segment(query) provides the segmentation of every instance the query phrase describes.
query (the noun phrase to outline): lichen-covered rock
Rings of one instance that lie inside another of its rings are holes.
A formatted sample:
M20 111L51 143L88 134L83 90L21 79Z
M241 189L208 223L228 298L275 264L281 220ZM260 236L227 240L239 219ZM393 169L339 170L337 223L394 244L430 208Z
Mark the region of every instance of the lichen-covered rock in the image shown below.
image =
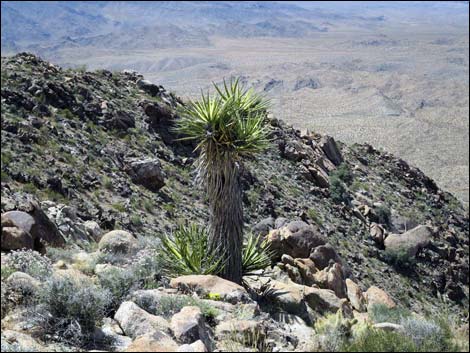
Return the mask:
M183 292L194 292L201 296L207 296L210 294L218 294L222 300L232 303L248 303L253 302L245 289L241 286L237 284L213 275L188 275L178 277L171 280L170 285L172 288L176 288Z
M347 295L352 307L359 312L364 312L366 308L365 303L366 302L362 292L359 286L354 282L350 279L346 279L345 283L346 285L347 291Z
M384 241L385 249L392 252L405 252L408 256L412 257L416 256L417 252L421 249L429 245L432 239L432 231L430 227L422 225L420 225L402 234L390 234L386 237Z
M319 145L319 147L323 150L326 155L336 166L340 165L343 161L343 159L341 154L333 137L324 135L321 139Z
M390 296L383 290L375 286L371 286L365 293L365 297L367 302L367 310L370 311L370 310L374 305L381 304L385 305L390 308L395 308L396 304Z
M105 234L101 239L98 245L99 250L103 252L108 252L116 254L118 253L125 254L129 254L135 252L137 248L137 240L133 237L131 233L123 230L114 230Z
M152 333L160 331L165 332L169 332L169 323L164 318L147 313L146 311L138 307L135 303L128 301L122 303L115 315L114 318L120 325L126 335L135 339L137 337L148 333Z
M279 229L271 230L267 236L267 240L271 245L272 250L276 252L279 258L280 258L282 254L287 254L295 258L307 258L316 247L326 243L324 236L320 234L319 230L314 226L301 221L293 221L284 226Z
M177 341L184 344L189 344L194 342L200 339L207 340L208 337L205 331L203 315L199 307L189 306L182 308L180 312L174 315L171 319L171 329Z
M137 184L140 184L152 191L157 191L165 185L165 173L164 173L159 160L155 158L151 159L142 160L129 160L127 165L125 169L130 176L133 182Z
M2 214L2 227L10 228L15 227L19 229L14 231L8 230L4 233L2 230L2 250L5 242L5 246L19 246L23 244L28 246L27 248L33 249L42 252L45 245L60 247L65 244L65 240L60 233L55 225L47 216L37 203L30 203L30 212L18 211L9 211ZM29 234L33 243L31 247L28 235ZM14 250L12 249L4 249L7 250Z

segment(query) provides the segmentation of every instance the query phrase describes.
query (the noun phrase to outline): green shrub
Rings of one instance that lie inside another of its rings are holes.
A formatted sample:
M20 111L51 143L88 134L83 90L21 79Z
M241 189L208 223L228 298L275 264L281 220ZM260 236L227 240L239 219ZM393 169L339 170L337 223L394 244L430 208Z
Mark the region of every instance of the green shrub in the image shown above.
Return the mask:
M1 281L3 281L7 278L13 273L17 271L13 268L5 264L1 266Z
M158 261L158 256L151 252L146 254L141 254L136 261L126 268L112 268L105 270L98 274L98 278L102 287L111 293L111 301L106 312L113 313L131 292L138 289L151 289L156 288L160 285L161 275L161 267Z
M415 352L419 350L411 339L403 334L395 332L390 332L378 329L369 328L355 339L351 341L344 342L340 350L344 352Z
M60 276L56 275L48 279L43 285L39 293L39 303L41 303L37 311L41 320L39 321L45 333L51 335L58 340L80 345L84 344L92 338L95 326L100 324L106 313L106 309L111 301L111 295L109 291L95 285L91 281L64 275Z
M380 205L375 211L376 214L378 219L378 222L382 224L387 225L390 223L391 216L391 212L389 208L387 206L383 205Z
M149 298L144 296L140 296L135 299L135 303L140 307L152 314L164 317L168 319L181 310L184 306L196 306L200 308L202 313L206 318L211 319L217 316L219 313L218 309L203 300L193 297L185 295L173 295L169 296L163 296L156 301L153 297Z
M352 184L353 179L353 175L349 168L347 164L343 162L331 173L331 176L335 176L348 185Z
M402 272L413 271L416 265L416 258L410 255L406 249L400 249L398 250L385 250L383 253L383 257L385 261L392 266L398 271Z
M37 279L42 280L47 278L51 275L52 271L52 264L50 260L46 257L35 251L31 250L16 250L7 255L6 258L5 264L2 264L2 268L6 266L17 271L23 272ZM3 269L2 271L2 277L3 275Z
M369 317L373 322L378 323L386 322L399 324L403 319L410 317L411 313L409 310L400 307L390 308L384 304L374 304L369 310Z
M334 203L340 204L341 202L349 203L350 199L350 197L344 184L340 178L334 175L330 176L330 184L329 188L330 196Z
M309 218L314 221L317 225L322 226L323 224L323 222L320 216L316 210L312 208L309 208L307 212Z

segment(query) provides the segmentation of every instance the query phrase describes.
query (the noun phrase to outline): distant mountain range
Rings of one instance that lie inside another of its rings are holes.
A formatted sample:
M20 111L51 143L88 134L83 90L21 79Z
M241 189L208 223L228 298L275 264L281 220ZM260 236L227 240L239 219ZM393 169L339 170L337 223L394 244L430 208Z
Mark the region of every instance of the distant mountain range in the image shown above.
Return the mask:
M69 47L86 46L110 49L146 49L191 46L207 46L210 42L210 36L215 35L238 38L243 37L305 37L321 32L327 32L331 24L326 21L348 21L353 18L362 25L372 25L378 21L384 21L384 17L346 16L317 9L307 9L294 4L278 2L164 2L128 1L117 2L95 1L75 1L71 2L55 1L50 2L38 1L2 1L1 6L2 55L25 50L36 52L51 51Z

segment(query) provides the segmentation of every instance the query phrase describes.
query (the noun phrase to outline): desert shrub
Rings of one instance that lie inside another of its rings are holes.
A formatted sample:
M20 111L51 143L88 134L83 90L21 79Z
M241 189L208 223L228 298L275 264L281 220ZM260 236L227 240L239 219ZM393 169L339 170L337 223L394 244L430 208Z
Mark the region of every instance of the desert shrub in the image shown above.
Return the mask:
M158 261L158 257L153 251L147 251L143 253L141 251L135 261L125 268L111 268L100 273L98 276L101 286L109 291L111 295L111 301L108 306L108 313L113 313L131 292L138 289L151 289L159 286L161 278L161 267Z
M382 205L378 207L377 208L375 211L379 223L386 225L388 225L390 222L391 217L391 213L390 209L386 206L384 205Z
M385 250L383 254L384 261L392 266L398 271L403 273L409 271L413 271L416 265L416 258L410 255L406 249L401 249L397 250Z
M50 260L46 257L35 251L31 250L19 250L10 252L6 257L6 266L10 267L16 271L24 272L37 279L42 280L46 279L51 275L52 271L52 264Z
M343 203L341 202L349 203L350 199L350 197L344 184L340 178L334 175L330 175L330 184L329 188L330 196L333 201L334 202L338 204Z
M339 311L335 314L330 314L317 320L315 324L315 331L319 334L316 338L316 342L314 344L314 350L329 351L340 351L340 349L351 336L352 332L351 328L356 322L356 320L349 320L343 318L341 311Z
M12 273L16 272L17 271L13 268L7 265L3 265L2 263L1 270L1 280L3 281L9 277Z
M138 285L131 270L120 268L109 268L111 269L101 272L98 276L101 287L109 291L110 295L110 300L106 308L107 314L114 313L122 302L125 300L126 296L130 293L133 288L137 289Z
M403 319L410 317L411 314L409 310L402 308L397 307L393 308L389 308L386 304L375 304L370 308L369 313L369 317L373 322L378 323L386 322L399 324Z
M76 248L69 247L63 248L58 248L48 247L47 250L47 257L54 263L60 260L61 260L68 263L72 263L74 255L78 252Z
M200 308L202 313L206 318L211 319L219 314L219 310L203 300L189 296L183 295L173 295L171 296L163 296L156 301L155 299L144 296L140 296L135 299L135 303L140 307L152 314L164 317L168 319L181 310L184 306L196 306Z
M335 176L348 185L352 184L353 179L353 175L348 166L346 163L341 163L331 174L331 176Z
M320 215L319 214L315 209L311 208L309 210L308 208L307 214L310 219L314 221L317 225L322 226L323 224L323 222Z
M353 340L344 342L339 351L348 352L415 352L419 350L411 339L403 334L395 332L390 332L378 329L369 328L364 332Z
M139 283L139 288L148 289L152 289L158 287L162 278L162 271L163 267L160 255L156 250L148 249L139 252L137 256L135 261L131 265L131 271L133 275L135 280Z
M82 345L90 340L93 334L95 326L100 324L106 313L106 309L111 301L111 296L110 292L94 284L89 280L56 275L48 279L44 284L39 293L39 301L40 305L36 308L36 316L38 323L42 326L44 333L54 339L78 345Z
M412 317L408 317L401 320L400 324L404 326L406 335L411 338L417 347L422 347L426 351L448 351L449 345L448 340L449 338L439 324L433 321L427 320L423 318Z
M5 317L9 310L10 306L10 304L8 300L6 289L6 285L2 282L1 284L0 291L1 307L0 305L1 311L1 319L3 319Z

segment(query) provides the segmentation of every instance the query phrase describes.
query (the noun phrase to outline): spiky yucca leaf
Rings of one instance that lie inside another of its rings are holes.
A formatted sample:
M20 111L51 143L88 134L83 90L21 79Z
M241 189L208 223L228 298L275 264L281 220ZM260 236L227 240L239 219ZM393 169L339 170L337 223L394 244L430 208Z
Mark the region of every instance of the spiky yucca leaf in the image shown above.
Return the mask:
M256 236L252 233L249 233L243 247L242 265L243 271L244 276L253 274L257 271L265 269L271 265L271 261L274 256L274 252L270 248L270 246L266 239L261 241L260 236Z
M210 274L217 274L223 267L223 263L222 259L216 256L216 251L210 251L208 244L208 236L204 229L194 224L187 226L182 226L178 229L170 236L167 235L162 238L162 252L164 265L170 275L180 275L199 274L203 275Z
M228 86L225 80L223 89L214 84L219 96L212 97L202 94L200 101L190 101L182 110L181 116L176 125L176 131L183 136L180 140L193 140L197 142L196 150L211 149L209 145L213 145L216 151L222 153L230 152L233 159L243 155L249 155L259 152L265 148L269 142L267 130L264 123L266 118L266 110L269 102L251 90L244 90L237 79Z

